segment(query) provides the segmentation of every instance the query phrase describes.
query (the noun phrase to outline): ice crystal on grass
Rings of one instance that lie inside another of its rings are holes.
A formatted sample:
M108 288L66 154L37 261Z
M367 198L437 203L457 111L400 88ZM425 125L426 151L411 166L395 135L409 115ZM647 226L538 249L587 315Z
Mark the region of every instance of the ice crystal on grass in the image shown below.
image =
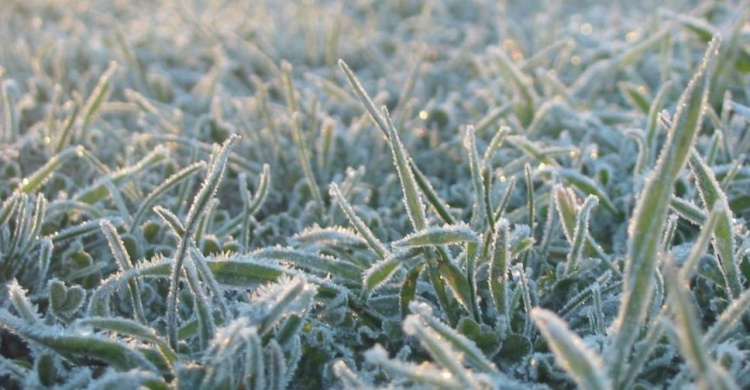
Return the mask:
M0 279L0 388L282 389L287 388L614 388L749 387L748 332L750 249L747 152L750 148L748 13L746 2L724 1L632 2L626 7L605 2L369 1L223 2L214 0L89 2L36 0L0 2Z

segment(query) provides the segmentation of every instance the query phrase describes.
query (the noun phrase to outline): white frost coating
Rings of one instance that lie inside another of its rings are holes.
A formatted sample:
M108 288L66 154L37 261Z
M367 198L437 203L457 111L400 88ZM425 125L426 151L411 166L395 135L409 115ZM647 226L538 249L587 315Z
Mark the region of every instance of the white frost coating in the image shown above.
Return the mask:
M374 364L379 364L388 360L388 353L380 344L376 344L373 348L365 352L364 356L367 361Z
M418 327L421 327L425 326L421 323L420 318L416 315L409 315L403 320L402 327L405 334L412 336L416 335L418 331L417 330Z
M433 308L429 305L423 302L415 301L409 302L409 308L412 313L421 315L422 316L433 316Z

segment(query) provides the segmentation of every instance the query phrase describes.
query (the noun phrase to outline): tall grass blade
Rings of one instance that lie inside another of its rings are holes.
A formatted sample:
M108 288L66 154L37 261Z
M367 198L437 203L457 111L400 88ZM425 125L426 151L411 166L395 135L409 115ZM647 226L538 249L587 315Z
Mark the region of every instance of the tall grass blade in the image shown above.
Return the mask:
M417 231L423 230L426 226L425 208L416 184L413 173L408 164L409 157L403 145L400 140L396 129L390 119L387 108L382 107L382 115L386 122L390 145L400 181L404 195L406 209L413 227Z
M726 286L732 297L736 298L743 290L740 280L738 267L734 260L734 244L732 223L733 217L729 207L722 207L724 212L720 214L714 230L713 245L716 249L721 260L720 264L726 278ZM704 204L709 213L719 205L727 205L728 203L726 195L712 173L699 154L693 150L689 162L696 180L699 191Z
M218 188L226 166L231 145L237 140L238 136L231 136L222 146L213 159L213 163L209 167L209 171L188 212L184 225L184 233L179 242L178 247L175 251L170 283L169 293L167 299L167 315L168 339L172 348L177 349L177 298L179 287L180 275L183 271L183 265L189 245L189 241L194 233L197 226L198 219L202 216Z
M614 325L614 339L607 356L611 379L620 380L620 372L625 363L645 317L648 306L642 304L650 300L653 287L653 279L658 257L659 241L666 218L673 185L687 161L697 133L700 129L708 92L709 66L718 51L719 40L715 39L709 46L701 65L678 102L678 109L656 166L654 170L645 181L644 188L639 197L629 225L629 236L624 278L624 294L617 318Z
M108 243L111 252L118 266L123 273L133 268L133 264L127 251L116 229L110 222L105 219L100 222L100 226ZM137 280L131 280L128 284L128 288L135 318L139 323L147 323L142 302L140 295L140 287Z
M585 200L577 216L575 229L573 233L573 238L571 244L571 248L568 254L566 266L566 274L569 274L577 270L578 264L581 260L584 247L585 239L588 234L589 218L590 211L598 204L598 200L594 195L589 195Z

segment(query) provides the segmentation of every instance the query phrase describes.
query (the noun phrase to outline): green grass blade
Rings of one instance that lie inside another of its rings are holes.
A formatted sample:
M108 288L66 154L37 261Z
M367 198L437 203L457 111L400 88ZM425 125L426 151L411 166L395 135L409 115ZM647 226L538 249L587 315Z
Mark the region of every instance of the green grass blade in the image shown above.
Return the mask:
M708 92L709 66L716 54L719 43L717 39L710 44L703 61L679 101L678 109L656 167L646 180L644 188L639 197L629 225L629 236L624 278L624 294L615 325L616 330L613 343L607 357L610 369L610 376L619 382L620 371L625 364L631 348L644 321L648 305L643 304L651 299L654 274L657 263L660 237L666 218L673 185L686 162L701 125Z
M707 218L707 214L692 202L675 196L671 196L669 201L670 209L679 215L679 216L695 225L702 226L705 222Z
M190 165L172 175L161 184L154 189L140 204L138 209L133 217L130 229L131 232L139 225L142 218L147 211L151 209L157 199L171 189L175 187L180 183L189 178L192 174L206 167L206 163L201 161Z
M673 272L667 271L664 276L669 294L669 306L675 317L675 323L679 349L688 366L694 371L695 377L699 379L702 387L714 382L712 368L713 363L708 355L706 347L703 342L698 318L692 305L690 293L685 284L680 282Z
M649 163L651 164L655 163L657 146L656 142L658 139L656 135L659 129L658 116L661 111L668 93L671 89L672 83L667 80L660 88L652 102L649 109L647 118L646 139L646 143L649 153Z
M410 166L417 184L427 200L442 221L447 224L455 224L455 218L451 214L448 206L438 195L429 181L415 164L413 160L409 159Z
M477 348L476 344L465 336L457 332L432 315L432 309L424 303L416 303L412 306L415 314L417 314L424 324L433 330L442 338L449 342L451 346L465 356L468 363L479 371L487 373L497 373L498 371L495 365L486 357L482 351Z
M115 227L108 220L104 219L100 221L100 226L108 243L111 252L114 257L117 264L121 271L125 272L133 268L133 264L127 251ZM131 280L128 284L128 288L135 318L139 323L147 323L142 302L140 295L140 287L136 280Z
M402 261L399 257L392 257L378 262L372 265L363 275L362 279L366 291L368 294L384 284L400 269Z
M81 138L84 139L88 128L88 126L100 108L103 102L107 99L110 87L110 80L112 76L117 69L117 63L113 61L100 78L98 83L84 105L81 129Z
M390 254L380 240L377 239L367 225L356 214L351 206L341 192L336 184L332 183L330 186L330 193L332 197L336 199L339 205L342 209L358 234L364 238L370 248L380 260L386 259Z
M497 327L502 334L510 330L510 316L508 304L508 269L512 259L511 257L509 237L509 223L507 219L502 219L497 222L495 227L489 254L490 264L489 277L488 281L491 298L500 317L500 322Z
M725 212L726 204L717 204L709 215L706 221L702 224L700 232L694 243L690 253L685 261L682 265L680 271L680 280L686 284L699 270L699 264L706 252L708 244L712 236L716 226L721 216Z
M467 243L479 243L479 238L475 232L467 225L463 224L447 225L440 227L429 227L421 231L416 232L409 235L400 240L393 243L394 246L407 247L415 247L434 246Z
M466 134L464 140L464 146L467 150L472 182L474 189L474 203L473 203L471 224L474 229L481 231L485 223L486 216L485 214L488 207L484 184L482 177L482 167L480 162L476 145L475 131L473 126L469 125L466 130Z
M412 225L416 231L424 230L426 226L425 208L416 184L413 173L408 164L409 157L403 145L400 140L396 129L390 119L387 108L382 107L382 114L386 121L389 140L394 160L404 195L405 205Z
M80 156L81 150L84 148L81 146L66 149L52 157L41 167L21 181L21 185L17 189L18 192L23 193L29 193L34 191L46 182L56 170L58 170L62 164L75 157Z
M459 390L468 388L464 384L457 382L455 378L450 375L443 375L443 371L438 369L432 365L428 366L422 365L417 366L397 359L389 359L388 353L380 344L376 344L373 348L364 353L365 359L368 363L376 365L381 367L392 376L402 376L406 378L410 381L419 384L423 384L429 387L450 390Z
M708 329L703 338L703 346L712 347L723 340L729 333L742 319L750 310L750 290L745 290L742 294L733 301L729 307L724 310L714 324Z
M425 262L420 262L411 269L407 274L402 283L399 294L399 303L401 310L402 320L410 313L409 305L416 298L416 294L418 279L425 265Z
M384 117L379 113L370 97L365 90L357 78L349 67L343 60L339 59L338 63L339 67L343 70L349 82L359 99L365 107L371 118L382 132L386 138L390 138L388 126Z
M588 234L589 218L590 211L598 204L598 200L594 195L589 195L585 200L578 213L576 221L575 229L573 233L573 238L571 242L571 248L568 254L566 266L566 274L569 274L577 270L577 267L582 257L585 241Z
M557 364L561 366L575 381L580 388L590 390L603 390L611 388L609 379L605 376L601 359L595 353L585 346L583 340L569 329L567 324L552 312L541 308L533 308L531 316L550 347L555 356Z
M166 341L153 329L136 322L124 318L108 317L89 317L78 321L77 324L84 326L89 326L107 331L130 336L150 342L155 344L159 350L170 364L174 365L178 359L177 354L171 349Z
M716 249L721 260L720 264L726 277L727 288L735 298L743 291L739 276L739 271L737 265L734 261L734 244L732 222L734 219L728 206L723 208L724 212L720 215L714 230L714 234L713 245ZM697 152L693 150L689 161L702 199L706 209L710 212L720 204L727 205L728 203L726 195L719 185L712 172Z
M462 359L463 354L458 354L456 350L452 348L447 339L424 324L417 315L411 315L406 317L403 323L404 334L415 336L419 339L421 344L429 353L435 361L448 370L457 381L468 388L474 387L468 371L463 365Z
M181 238L175 253L170 282L169 293L167 299L167 316L168 339L172 348L176 350L178 337L177 332L177 299L179 287L180 275L183 271L183 265L187 252L189 241L195 232L199 218L204 214L220 183L226 166L231 145L240 137L231 135L218 151L209 167L209 171L188 212L184 225L184 234Z
M58 353L66 358L76 360L83 358L100 360L119 370L125 371L137 368L157 372L156 368L146 358L143 354L123 343L109 339L90 335L86 336L68 332L55 332L45 327L39 326L27 326L23 321L9 313L4 309L0 309L0 323L6 328L26 339L42 345Z

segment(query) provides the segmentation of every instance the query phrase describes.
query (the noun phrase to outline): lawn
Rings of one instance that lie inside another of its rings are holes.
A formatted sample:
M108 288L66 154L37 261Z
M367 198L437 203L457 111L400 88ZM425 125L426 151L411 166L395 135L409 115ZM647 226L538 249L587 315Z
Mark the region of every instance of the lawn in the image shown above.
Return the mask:
M374 388L507 389L750 389L750 47L749 1L610 1L222 0L0 0L0 387L10 389L271 389Z

